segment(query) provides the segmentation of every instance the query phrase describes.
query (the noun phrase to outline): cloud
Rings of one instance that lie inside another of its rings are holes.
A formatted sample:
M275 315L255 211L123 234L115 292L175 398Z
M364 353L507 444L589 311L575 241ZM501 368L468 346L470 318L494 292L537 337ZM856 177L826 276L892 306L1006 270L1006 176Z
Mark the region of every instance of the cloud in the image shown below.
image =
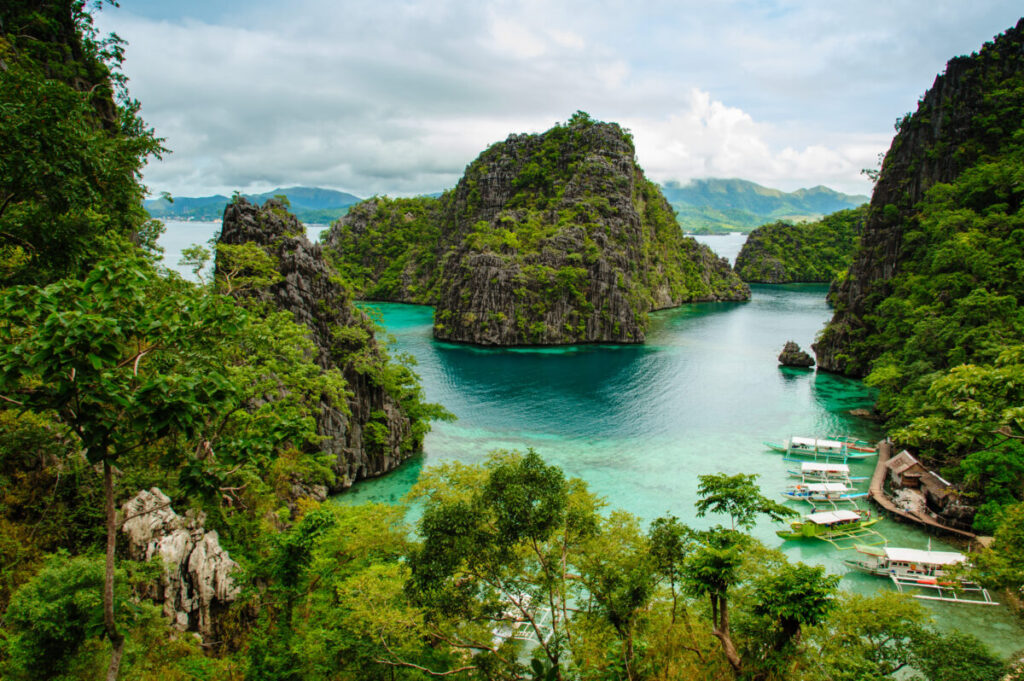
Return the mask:
M153 189L188 196L300 183L339 188L361 195L434 191L454 184L467 164L488 145L514 132L538 132L582 109L599 119L619 121L634 131L641 163L656 180L732 174L782 188L823 183L849 191L865 191L869 185L857 173L887 147L893 120L912 107L950 56L973 49L1011 23L1018 10L1011 3L976 0L967 18L954 0L900 0L857 8L807 1L596 0L497 0L483 4L468 0L382 0L372 3L296 0L287 7L265 1L181 4L177 16L163 3L142 1L100 13L100 30L115 30L129 41L126 64L133 95L143 102L142 114L175 153L147 167L145 178Z
M868 193L871 184L860 174L861 169L875 167L878 153L887 147L891 137L881 134L843 135L834 137L831 142L800 147L772 143L783 136L773 125L757 122L746 112L713 99L710 93L692 89L687 107L662 119L639 119L627 122L634 134L638 159L649 177L661 182L709 177L739 177L782 189L789 190L821 184L852 193Z

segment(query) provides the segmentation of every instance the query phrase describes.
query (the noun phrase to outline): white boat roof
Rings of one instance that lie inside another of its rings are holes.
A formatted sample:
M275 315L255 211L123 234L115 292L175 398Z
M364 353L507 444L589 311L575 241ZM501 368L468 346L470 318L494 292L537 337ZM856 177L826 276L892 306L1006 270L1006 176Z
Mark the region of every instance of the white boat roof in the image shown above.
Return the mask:
M807 520L819 525L824 525L855 520L860 519L860 515L854 511L846 510L838 510L836 511L813 513L806 516Z
M813 462L802 462L801 469L801 473L811 473L815 472L822 473L849 473L849 467L847 464L837 463Z
M836 482L827 482L823 483L812 483L804 485L810 492L845 492L849 489L845 484Z
M797 445L805 447L815 447L819 449L836 449L838 450L843 448L843 443L833 440L828 440L812 438L798 437L795 436L790 439L791 445Z
M936 565L951 565L959 563L965 560L964 554L955 552L930 551L906 548L883 547L887 558L892 561L921 564Z

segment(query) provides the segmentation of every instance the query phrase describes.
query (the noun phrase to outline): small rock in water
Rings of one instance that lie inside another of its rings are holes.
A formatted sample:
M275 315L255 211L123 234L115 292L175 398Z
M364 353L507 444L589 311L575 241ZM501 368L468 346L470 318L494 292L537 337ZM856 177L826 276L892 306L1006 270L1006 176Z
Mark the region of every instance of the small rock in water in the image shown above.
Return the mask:
M785 366L800 367L810 367L814 365L814 359L800 348L798 344L788 340L778 358L779 363Z

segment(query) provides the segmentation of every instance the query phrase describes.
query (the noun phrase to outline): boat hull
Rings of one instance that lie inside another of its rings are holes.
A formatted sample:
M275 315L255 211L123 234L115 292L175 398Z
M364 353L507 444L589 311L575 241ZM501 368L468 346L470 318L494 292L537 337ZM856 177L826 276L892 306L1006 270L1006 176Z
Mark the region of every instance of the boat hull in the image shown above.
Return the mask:
M825 526L804 522L793 523L790 530L779 530L775 533L780 537L787 540L794 539L820 538L824 539L838 537L849 534L851 530L867 528L875 524L880 520L877 516L868 519L831 526Z

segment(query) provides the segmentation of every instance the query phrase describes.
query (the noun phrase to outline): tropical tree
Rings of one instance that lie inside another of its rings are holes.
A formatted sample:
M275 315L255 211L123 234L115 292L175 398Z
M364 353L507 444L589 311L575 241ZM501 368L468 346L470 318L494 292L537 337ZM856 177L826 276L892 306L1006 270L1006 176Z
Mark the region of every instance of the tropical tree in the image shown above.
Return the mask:
M205 412L229 401L236 390L219 369L211 351L219 339L236 331L246 318L243 311L225 298L203 295L181 298L160 295L162 288L155 283L155 272L146 260L127 252L98 263L86 279L65 279L45 287L12 287L0 296L0 398L10 405L35 412L54 412L78 437L87 460L102 466L106 524L106 559L103 603L105 633L114 648L107 679L116 679L125 638L116 625L114 609L114 568L117 525L114 486L114 466L120 458L173 433L195 434Z

